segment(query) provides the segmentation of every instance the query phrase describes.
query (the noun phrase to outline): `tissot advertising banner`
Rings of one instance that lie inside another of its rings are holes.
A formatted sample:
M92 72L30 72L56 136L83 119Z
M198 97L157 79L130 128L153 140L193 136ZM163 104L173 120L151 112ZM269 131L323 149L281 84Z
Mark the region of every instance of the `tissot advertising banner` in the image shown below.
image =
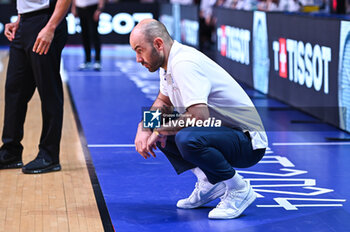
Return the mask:
M217 37L216 56L216 61L232 75L236 79L253 87L252 64L252 41L253 19L253 12L243 11L238 11L221 8L214 8L214 15L216 19L216 33Z
M277 98L294 106L301 107L306 111L322 119L335 125L339 125L339 116L337 108L338 104L338 80L339 34L340 22L337 20L291 15L278 14L267 14L270 67L268 90L269 95Z

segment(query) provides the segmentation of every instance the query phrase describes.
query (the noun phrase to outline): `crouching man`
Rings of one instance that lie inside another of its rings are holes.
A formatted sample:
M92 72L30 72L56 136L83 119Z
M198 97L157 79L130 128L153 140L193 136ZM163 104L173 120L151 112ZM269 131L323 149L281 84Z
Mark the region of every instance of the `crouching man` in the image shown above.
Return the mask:
M163 24L153 19L147 19L142 21L135 27L130 36L130 45L136 53L136 59L151 72L157 71L160 67L160 91L150 110L155 110L154 117L170 114L175 110L180 113L180 117L167 124L153 130L143 127L143 121L139 124L135 140L136 150L145 158L155 156L154 151L157 145L167 157L178 174L190 170L195 174L198 180L190 197L177 201L177 207L189 209L199 207L215 199L220 197L221 201L209 214L209 219L231 219L237 217L256 199L256 195L250 185L234 169L252 167L261 160L267 146L267 137L260 118L252 102L246 93L232 77L221 67L196 49L183 45L171 38Z

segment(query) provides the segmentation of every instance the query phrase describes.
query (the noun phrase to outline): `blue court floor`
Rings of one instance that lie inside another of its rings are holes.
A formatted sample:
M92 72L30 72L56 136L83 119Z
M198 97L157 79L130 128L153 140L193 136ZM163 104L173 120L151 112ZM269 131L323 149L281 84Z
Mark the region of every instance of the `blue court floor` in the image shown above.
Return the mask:
M142 116L142 107L150 107L158 92L158 73L149 73L147 69L136 63L133 52L128 46L109 46L102 49L102 72L90 71L78 71L77 67L83 60L83 51L81 47L66 47L63 54L64 64L74 103L75 103L95 169L112 222L116 232L143 231L178 231L251 232L294 231L341 232L350 231L350 142L336 139L350 137L350 135L326 124L318 123L316 119L265 96L249 88L245 88L260 112L269 138L269 148L263 160L252 168L238 170L252 185L259 197L239 218L231 220L211 220L207 218L208 212L219 202L217 200L199 209L188 210L176 209L177 200L188 196L194 188L195 178L190 172L177 176L167 159L159 152L155 158L145 160L135 150L133 143L137 125Z

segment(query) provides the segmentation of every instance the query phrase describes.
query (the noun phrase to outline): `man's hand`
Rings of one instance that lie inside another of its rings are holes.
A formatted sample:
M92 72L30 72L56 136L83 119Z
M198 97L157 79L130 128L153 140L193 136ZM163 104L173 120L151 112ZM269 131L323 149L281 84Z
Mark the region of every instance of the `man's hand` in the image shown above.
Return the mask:
M160 142L162 147L165 148L166 144L167 137L166 135L162 135L157 132L154 131L150 137L148 138L147 145L147 152L151 154L152 154L153 157L157 157L156 156L153 150L154 148L155 150L157 149L156 144L158 142Z
M45 26L39 33L33 47L33 52L37 53L40 55L44 54L46 55L49 49L54 36L55 30L55 29Z
M150 157L150 154L155 157L155 155L152 149L156 149L156 142L159 141L161 142L163 147L165 147L166 136L161 140L154 135L153 136L155 137L150 138L152 134L152 131L148 129L144 129L143 126L143 122L139 122L138 128L135 140L135 146L138 153L139 153L146 159ZM162 113L171 113L173 107L169 98L170 97L163 95L160 91L150 110L155 110L160 109ZM164 135L168 135L163 132L160 132ZM149 147L148 145L148 141L150 142Z
M135 147L137 152L139 153L146 159L151 156L147 153L147 142L152 133L149 129L143 129L143 126L141 121L138 126L138 128L134 143L135 143Z
M19 25L19 20L16 22L12 23L8 23L5 25L5 29L4 34L6 36L8 40L12 42L12 41L15 37L15 35Z
M100 13L101 15L101 10L100 9L96 9L96 11L94 13L93 18L95 22L98 22L99 21Z

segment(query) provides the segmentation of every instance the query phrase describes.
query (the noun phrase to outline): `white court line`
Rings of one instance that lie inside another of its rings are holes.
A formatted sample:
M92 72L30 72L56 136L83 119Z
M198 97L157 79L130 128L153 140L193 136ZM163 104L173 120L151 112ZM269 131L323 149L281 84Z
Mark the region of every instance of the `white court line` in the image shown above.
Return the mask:
M68 81L68 77L67 72L64 65L63 59L61 58L60 74L61 76L62 81L65 83Z
M344 145L350 145L350 142L291 142L289 143L272 143L273 146L324 146L337 145L335 146Z
M99 148L112 147L135 147L135 145L133 144L91 144L87 146L90 147Z

